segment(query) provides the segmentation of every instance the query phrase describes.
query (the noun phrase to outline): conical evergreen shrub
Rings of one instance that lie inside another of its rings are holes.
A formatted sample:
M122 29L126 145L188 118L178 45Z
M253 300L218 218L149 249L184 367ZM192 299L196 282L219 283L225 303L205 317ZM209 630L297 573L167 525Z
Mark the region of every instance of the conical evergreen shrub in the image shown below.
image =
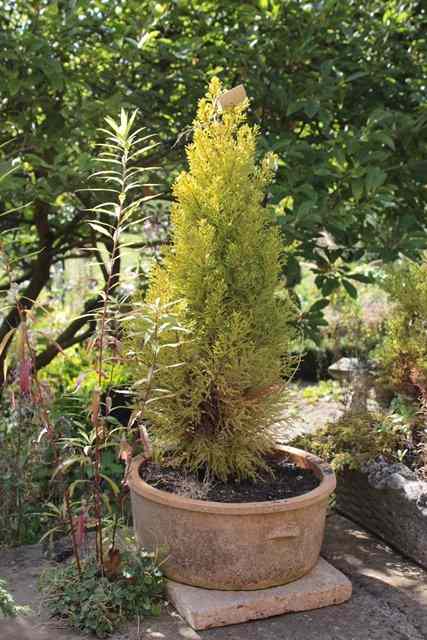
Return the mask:
M259 165L256 161L257 128L247 125L247 101L221 113L217 106L217 98L221 92L221 83L216 78L211 81L206 98L200 100L194 126L194 139L187 149L189 169L180 174L173 188L175 203L172 208L172 243L162 265L152 271L148 300L167 304L176 301L173 310L182 325L192 332L183 338L171 331L159 349L155 385L165 397L152 405L149 414L155 439L167 450L169 459L187 470L205 470L219 479L253 477L274 445L270 429L283 404L284 379L289 373L292 363L289 355L293 334L291 322L294 311L280 279L281 265L281 241L269 209L263 206L266 188L273 179L275 157L267 154ZM138 365L140 378L146 376L149 359L142 354ZM168 348L168 342L175 344L181 339L180 348Z

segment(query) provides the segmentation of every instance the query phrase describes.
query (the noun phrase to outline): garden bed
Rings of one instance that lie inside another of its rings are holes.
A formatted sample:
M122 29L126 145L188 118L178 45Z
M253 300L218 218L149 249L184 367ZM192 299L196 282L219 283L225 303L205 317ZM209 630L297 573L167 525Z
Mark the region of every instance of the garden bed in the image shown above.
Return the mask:
M364 466L362 471L344 471L339 474L336 493L336 509L378 536L395 548L427 569L427 482L417 478L416 474L403 464L390 464L383 462L375 462Z

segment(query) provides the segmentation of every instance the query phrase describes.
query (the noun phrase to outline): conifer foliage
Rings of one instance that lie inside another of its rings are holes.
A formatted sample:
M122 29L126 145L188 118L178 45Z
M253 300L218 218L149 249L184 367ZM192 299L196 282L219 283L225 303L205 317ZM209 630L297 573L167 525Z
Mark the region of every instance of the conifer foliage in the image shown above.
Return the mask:
M257 128L247 125L248 101L221 112L216 101L222 90L220 80L213 78L206 97L200 100L193 130L193 142L187 148L188 170L179 175L173 189L175 200L172 211L172 244L162 264L153 270L148 294L151 301L158 300L166 304L175 303L173 310L180 324L190 330L189 334L168 332L160 352L156 384L166 391L161 401L153 404L149 414L155 440L175 463L188 470L199 470L222 479L252 477L264 463L265 454L274 446L270 428L283 404L284 380L292 368L290 350L293 334L290 321L293 315L292 305L280 280L281 264L281 243L271 212L263 204L266 189L272 180L276 160L272 154L267 154L259 165L256 161ZM141 353L138 366L144 377L149 359ZM179 342L178 359L176 349L169 349L167 340L172 346Z

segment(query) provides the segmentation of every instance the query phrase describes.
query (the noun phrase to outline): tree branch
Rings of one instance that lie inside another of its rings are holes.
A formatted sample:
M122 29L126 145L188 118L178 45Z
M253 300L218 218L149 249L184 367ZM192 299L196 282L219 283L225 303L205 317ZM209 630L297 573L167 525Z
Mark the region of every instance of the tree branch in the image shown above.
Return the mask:
M0 292L5 292L9 290L11 286L11 284L21 284L26 281L30 279L32 272L31 270L26 272L22 275L11 282L8 282L0 285Z
M39 200L36 205L34 221L39 239L39 252L32 265L31 274L31 278L28 285L24 291L20 296L20 306L24 309L31 309L43 289L49 280L52 261L52 236L50 231L48 217L49 209L49 205ZM16 329L20 323L20 317L18 307L16 303L4 319L0 327L0 344L7 335L11 329ZM0 384L4 385L4 364L13 335L11 334L7 340L0 355Z
M59 335L57 339L53 342L41 353L36 358L36 368L37 370L48 365L55 357L59 353L75 344L79 344L92 335L95 330L96 324L96 320L94 314L97 309L102 305L102 296L90 299L85 303L82 315L74 319L63 332ZM88 329L83 333L79 333L87 323L89 325Z

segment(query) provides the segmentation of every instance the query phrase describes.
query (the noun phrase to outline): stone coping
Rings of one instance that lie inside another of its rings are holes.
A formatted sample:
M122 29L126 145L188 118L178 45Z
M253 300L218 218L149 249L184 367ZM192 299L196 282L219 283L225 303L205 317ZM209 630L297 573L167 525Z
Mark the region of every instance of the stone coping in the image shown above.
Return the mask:
M389 464L383 461L366 464L361 471L345 471L339 474L336 492L336 509L378 536L405 555L411 558L427 569L427 482L419 479L408 467L401 463Z

